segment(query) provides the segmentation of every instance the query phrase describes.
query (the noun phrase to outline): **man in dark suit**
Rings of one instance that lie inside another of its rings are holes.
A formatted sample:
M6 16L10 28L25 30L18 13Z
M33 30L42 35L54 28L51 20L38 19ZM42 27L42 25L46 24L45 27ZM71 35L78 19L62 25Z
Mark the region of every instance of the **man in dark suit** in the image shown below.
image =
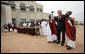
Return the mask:
M59 16L55 17L55 21L57 22L57 32L58 30L57 37L58 41L57 44L61 43L60 42L60 35L62 31L62 39L61 46L64 46L65 40L65 15L63 15L61 10L58 10L58 15Z
M8 23L7 27L8 25L8 30L10 33L10 24Z

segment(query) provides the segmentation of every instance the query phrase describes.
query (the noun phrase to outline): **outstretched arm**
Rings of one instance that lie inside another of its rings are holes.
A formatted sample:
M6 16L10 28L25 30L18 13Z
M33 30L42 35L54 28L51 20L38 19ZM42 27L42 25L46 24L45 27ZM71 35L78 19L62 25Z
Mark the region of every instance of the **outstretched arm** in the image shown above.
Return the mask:
M69 17L69 18L66 19L69 20L70 20L73 26L73 28L74 26L75 28L74 23L75 18L73 18Z
M75 19L76 18L74 18L70 17L65 19L69 20L74 21Z

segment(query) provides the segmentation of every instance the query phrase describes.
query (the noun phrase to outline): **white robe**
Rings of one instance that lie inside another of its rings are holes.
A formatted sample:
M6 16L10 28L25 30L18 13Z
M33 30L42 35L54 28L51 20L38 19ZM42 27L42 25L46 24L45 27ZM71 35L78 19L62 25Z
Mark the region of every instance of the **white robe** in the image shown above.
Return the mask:
M14 24L12 24L12 27L14 27Z
M4 29L4 32L8 32L8 29Z
M50 27L49 22L47 25L47 33L46 31L47 35L47 40L49 41L53 41L52 38Z
M14 31L12 30L14 29L10 28L10 32Z
M48 41L52 41L57 40L57 36L55 34L51 34L51 31L49 23L47 25L47 33L46 31L47 35L47 39Z
M41 24L39 30L40 31L40 35L43 35L42 32L43 34Z
M28 26L29 28L31 25L31 23L29 23Z
M67 36L67 45L71 47L75 48L75 41L70 40Z
M26 27L26 23L23 23L23 27Z
M54 33L52 36L52 40L54 41L57 40L57 37Z
M46 36L44 35L46 35L46 29L47 31L46 27L47 28L46 24L47 24L44 20L41 24L42 30L42 35Z
M71 47L75 48L75 41L70 40L67 36L67 45ZM68 22L70 25L71 27L72 25L70 19Z
M14 29L14 32L17 32L17 29Z

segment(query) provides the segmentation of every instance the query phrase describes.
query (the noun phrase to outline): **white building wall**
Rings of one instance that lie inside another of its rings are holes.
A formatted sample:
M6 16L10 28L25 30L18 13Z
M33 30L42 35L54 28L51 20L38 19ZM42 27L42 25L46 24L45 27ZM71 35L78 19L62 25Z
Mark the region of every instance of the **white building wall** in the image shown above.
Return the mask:
M11 11L11 7L7 5L8 6L5 6L6 13L5 11L6 15L6 23L12 23L12 18L11 13L10 9Z
M3 26L6 22L6 15L5 11L6 13L5 6L3 5L1 5L1 31L3 31L4 27Z

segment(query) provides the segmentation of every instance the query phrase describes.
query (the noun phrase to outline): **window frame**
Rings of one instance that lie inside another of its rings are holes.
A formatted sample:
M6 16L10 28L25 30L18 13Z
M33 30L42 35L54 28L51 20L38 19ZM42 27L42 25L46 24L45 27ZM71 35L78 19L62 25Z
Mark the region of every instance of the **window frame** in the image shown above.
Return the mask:
M27 20L23 18L22 17L21 22L26 22L26 21ZM24 21L22 20L26 20Z
M35 11L35 9L33 5L30 5L30 11Z
M26 11L26 7L25 4L21 3L20 4L20 10L22 11Z
M16 5L15 2L11 1L9 2L12 10L15 10L16 9Z

